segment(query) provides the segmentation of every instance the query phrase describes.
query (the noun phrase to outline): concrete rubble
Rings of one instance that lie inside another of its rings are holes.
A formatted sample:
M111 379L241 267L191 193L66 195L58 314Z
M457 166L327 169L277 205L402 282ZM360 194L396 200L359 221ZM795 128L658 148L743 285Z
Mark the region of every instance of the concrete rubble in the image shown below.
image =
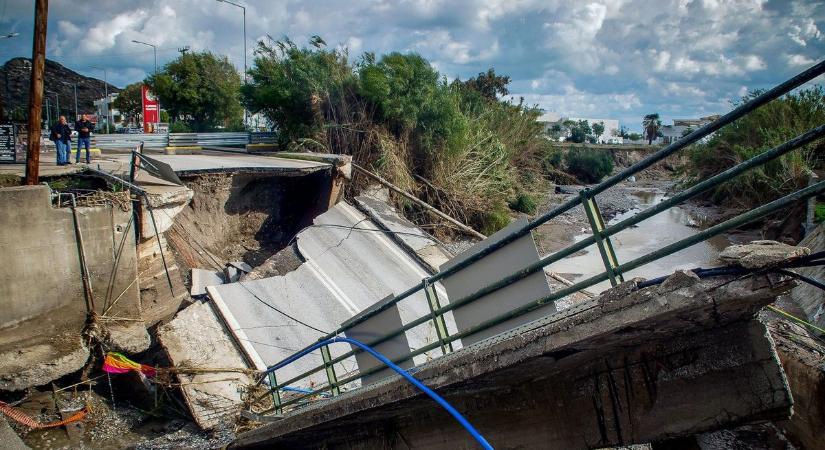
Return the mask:
M719 259L730 265L737 265L747 269L761 268L784 261L788 259L810 255L810 249L802 246L792 246L775 241L769 240L758 240L748 244L727 246L719 255Z
M168 355L171 363L179 369L194 369L202 373L179 373L178 378L181 384L181 389L195 421L203 429L213 429L226 420L233 421L244 404L244 396L249 386L254 385L254 379L247 373L238 370L247 367L246 361L231 340L227 339L223 324L216 315L211 305L199 302L195 302L177 314L174 320L159 327L158 336L161 345Z

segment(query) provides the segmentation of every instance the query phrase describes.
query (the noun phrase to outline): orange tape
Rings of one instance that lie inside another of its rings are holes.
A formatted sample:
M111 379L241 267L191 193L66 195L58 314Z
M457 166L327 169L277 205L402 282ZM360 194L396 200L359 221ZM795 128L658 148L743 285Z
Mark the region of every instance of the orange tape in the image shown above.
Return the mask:
M84 419L88 412L87 407L82 409L66 419L59 421L46 423L42 423L19 411L13 408L0 400L0 411L10 418L19 423L34 429L40 429L51 428L66 425Z

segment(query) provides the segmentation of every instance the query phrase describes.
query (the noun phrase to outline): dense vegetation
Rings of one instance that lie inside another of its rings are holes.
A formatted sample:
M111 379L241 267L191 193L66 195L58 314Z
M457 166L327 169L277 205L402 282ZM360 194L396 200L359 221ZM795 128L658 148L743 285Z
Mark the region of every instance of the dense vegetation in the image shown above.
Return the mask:
M705 143L694 145L689 152L687 172L693 181L705 179L772 148L825 122L825 93L821 87L814 87L793 93L773 101L720 130ZM807 185L811 171L825 169L825 142L819 140L760 167L747 172L715 189L711 194L711 199L721 205L749 208L766 203ZM747 101L761 93L757 91L736 102L735 106Z
M371 168L399 186L424 198L429 202L488 233L504 226L508 221L508 207L530 213L536 210L536 195L546 184L545 177L556 171L560 160L551 158L553 150L537 120L540 111L522 104L501 100L499 96L507 94L508 77L497 75L492 69L468 80L448 82L418 54L391 53L380 57L367 53L352 62L346 50L327 48L317 36L308 47L301 48L288 40L259 44L249 83L241 88L243 101L251 111L263 113L279 130L281 147L352 155L358 162ZM409 214L417 215L412 205L404 205Z
M185 53L163 67L163 70L148 77L145 82L157 97L171 119L170 131L175 132L187 131L236 130L243 130L243 111L239 100L240 76L226 57L219 57L207 51Z

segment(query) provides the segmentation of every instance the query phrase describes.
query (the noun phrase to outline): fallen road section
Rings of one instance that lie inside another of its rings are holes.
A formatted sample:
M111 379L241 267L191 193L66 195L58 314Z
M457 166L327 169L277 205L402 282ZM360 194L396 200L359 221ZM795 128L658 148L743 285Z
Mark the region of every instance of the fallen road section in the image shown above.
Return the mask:
M422 365L414 376L441 394L468 419L496 447L583 449L654 442L755 421L787 418L791 413L792 398L767 329L754 318L758 310L792 287L793 282L775 277L715 278L700 280L692 273L677 272L661 285L638 290L634 280L603 293L599 298L579 304ZM469 436L450 416L399 376L287 414L284 419L242 434L229 448L393 448L402 441L412 448L446 449L469 446Z
M428 275L426 270L410 255L364 215L348 203L341 202L314 219L311 225L296 235L297 246L305 262L296 269L284 275L207 287L207 291L240 346L256 368L261 370L278 362L336 328L355 315L389 296L402 292ZM398 304L399 315L405 323L429 313L425 293L421 292ZM416 348L435 342L437 338L433 325L428 323L409 330L407 336L411 347ZM322 359L316 355L276 372L276 380L286 380L318 365ZM347 358L334 366L339 376L356 370L355 358ZM301 383L304 388L327 381L322 370ZM350 349L341 346L329 349L336 358ZM425 362L429 355L421 355L415 362ZM441 298L447 298L443 289L438 285ZM447 326L455 328L450 315ZM433 350L430 357L440 355L440 351Z

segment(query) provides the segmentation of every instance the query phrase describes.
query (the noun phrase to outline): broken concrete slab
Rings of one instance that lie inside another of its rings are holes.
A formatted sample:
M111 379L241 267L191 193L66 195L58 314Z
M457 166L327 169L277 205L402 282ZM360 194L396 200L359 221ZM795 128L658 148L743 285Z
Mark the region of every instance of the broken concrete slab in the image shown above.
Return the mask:
M404 248L421 262L432 273L437 272L441 266L449 260L452 256L447 250L442 247L439 241L402 216L386 202L370 196L363 195L355 198L356 204L381 228L387 231L387 235Z
M253 269L250 265L245 262L241 261L233 261L228 263L230 265L245 273L250 273Z
M770 240L758 240L747 244L727 246L719 255L719 259L727 264L740 266L749 269L756 269L765 267L782 262L789 259L810 255L810 249L803 247L789 245Z
M821 448L823 444L822 425L825 421L825 408L822 404L822 400L825 396L825 365L822 360L825 356L825 346L822 341L809 334L808 330L797 324L781 320L768 323L776 348L794 398L793 414L789 420L778 423L795 445L806 449Z
M146 324L142 321L133 321L103 321L92 326L89 330L90 334L94 335L96 339L104 344L106 349L129 354L139 353L147 350L152 343L152 339L146 329Z
M244 403L244 396L248 389L256 381L247 373L240 373L236 369L248 368L247 363L228 335L222 323L210 305L206 303L196 302L179 312L174 319L158 328L158 338L174 367L179 369L178 375L185 400L196 423L203 429L207 430L215 428L227 421L234 420ZM181 369L197 369L199 373L187 373Z
M80 370L86 363L90 354L79 333L68 332L62 335L54 337L43 343L25 346L0 353L0 390L9 391L18 391L34 386L44 385L64 375Z
M817 287L807 283L802 282L791 291L791 297L796 304L802 309L810 322L821 328L825 328L825 292ZM813 253L825 251L825 224L818 224L798 245L809 248ZM804 267L793 269L797 273L818 280L825 280L825 265L818 265L820 266Z
M792 283L774 276L769 284L763 277L739 279L726 277L696 281L663 296L653 286L604 304L597 299L570 308L420 366L415 376L450 401L496 447L580 449L610 447L661 441L747 423L787 417L791 412L792 398L768 333L754 318L756 311L792 287ZM399 376L289 413L282 420L242 434L229 448L377 448L401 436L409 447L442 449L471 446L468 433L427 398Z
M335 296L353 315L369 307L390 294L398 295L429 276L428 272L393 241L386 236L369 218L347 203L341 202L314 220L313 225L298 234L296 240L300 251L306 262ZM400 302L399 309L403 323L408 323L430 313L425 293L421 290ZM434 326L429 322L406 332L411 346L416 348L438 341ZM416 362L423 362L441 353L439 349L416 357ZM447 294L439 282L435 287L441 302L446 302ZM455 330L455 324L451 313L444 315L449 330Z
M463 269L443 279L442 283L451 299L461 299L498 280L510 275L515 267L526 267L539 261L540 256L530 233L481 259L468 268ZM462 332L485 321L551 294L546 274L542 270L537 272L468 304L459 307L453 311L457 328ZM466 336L461 340L465 346L495 335L536 319L543 317L556 311L555 304L549 304L524 315L511 319L493 327ZM518 228L524 227L527 223L527 219L523 217L467 250L441 266L441 271L446 271L498 242Z
M339 301L308 265L304 264L297 269L285 275L208 287L207 291L240 346L258 370L262 370L279 362L302 348L315 342L326 333L335 329L352 315ZM321 364L320 352L316 352L275 373L276 379L284 381ZM327 382L323 371L300 382L300 386ZM339 374L355 370L355 361L351 358L335 366ZM331 349L334 357L345 353L345 348L339 347Z
M206 288L209 286L224 284L224 275L222 272L203 269L193 268L191 271L191 284L192 282L190 293L193 297L196 296L206 295Z
M238 281L240 279L242 272L237 268L231 265L227 265L223 270L223 276L227 283L230 283Z

